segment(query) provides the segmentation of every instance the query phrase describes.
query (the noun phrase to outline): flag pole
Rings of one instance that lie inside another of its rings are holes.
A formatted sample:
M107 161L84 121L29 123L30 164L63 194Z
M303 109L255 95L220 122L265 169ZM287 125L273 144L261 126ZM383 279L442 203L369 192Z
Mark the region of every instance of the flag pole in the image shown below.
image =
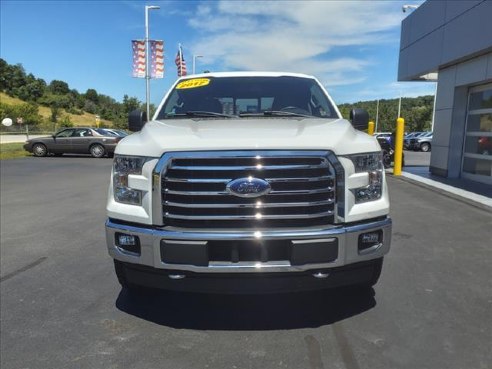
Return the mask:
M149 23L148 10L159 9L161 8L158 6L145 6L145 69L146 91L146 109L147 119L149 120L151 119L150 114L150 85L149 62Z

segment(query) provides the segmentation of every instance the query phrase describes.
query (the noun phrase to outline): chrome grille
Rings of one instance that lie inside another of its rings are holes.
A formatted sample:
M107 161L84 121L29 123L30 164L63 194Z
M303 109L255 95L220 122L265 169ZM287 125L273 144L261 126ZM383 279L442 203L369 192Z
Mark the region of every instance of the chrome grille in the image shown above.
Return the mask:
M330 224L334 222L336 184L335 171L330 163L326 152L302 151L289 152L277 151L244 151L240 152L203 152L171 153L161 171L161 185L163 225L187 228L244 228L303 227ZM267 194L253 198L236 197L225 189L227 184L233 180L250 176L266 180L271 185L271 191Z

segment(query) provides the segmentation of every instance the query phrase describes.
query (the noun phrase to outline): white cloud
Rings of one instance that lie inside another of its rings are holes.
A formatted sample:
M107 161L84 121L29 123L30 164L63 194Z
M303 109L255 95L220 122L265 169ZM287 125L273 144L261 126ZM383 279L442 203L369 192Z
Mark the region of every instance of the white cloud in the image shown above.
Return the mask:
M329 86L359 83L367 78L365 69L372 64L369 58L362 60L355 57L329 57L334 48L348 46L364 47L394 39L395 27L399 26L401 18L394 13L401 9L401 5L384 1L221 1L217 3L208 2L198 5L195 15L188 22L200 35L191 46L193 53L206 55L206 63L218 65L222 70L270 70L299 72L316 75L325 84Z

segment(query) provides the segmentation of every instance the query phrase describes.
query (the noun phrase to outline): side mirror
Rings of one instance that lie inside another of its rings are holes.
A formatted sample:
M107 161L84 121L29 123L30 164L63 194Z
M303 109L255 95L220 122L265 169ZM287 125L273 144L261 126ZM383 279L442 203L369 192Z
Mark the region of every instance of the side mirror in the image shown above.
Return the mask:
M147 118L146 113L139 110L135 110L135 111L130 112L128 122L128 129L132 132L136 132L141 130L143 126L147 121Z
M364 130L368 128L369 117L368 112L363 109L357 108L350 110L350 120L354 128L358 130Z

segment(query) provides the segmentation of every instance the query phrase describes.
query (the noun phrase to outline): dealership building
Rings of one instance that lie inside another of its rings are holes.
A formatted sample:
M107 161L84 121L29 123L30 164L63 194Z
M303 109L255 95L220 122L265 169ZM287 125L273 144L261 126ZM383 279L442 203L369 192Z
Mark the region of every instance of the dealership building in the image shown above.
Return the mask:
M437 87L430 168L431 174L451 178L464 178L492 185L492 0L443 1L431 0L424 3L402 21L398 77L398 81L437 81Z

